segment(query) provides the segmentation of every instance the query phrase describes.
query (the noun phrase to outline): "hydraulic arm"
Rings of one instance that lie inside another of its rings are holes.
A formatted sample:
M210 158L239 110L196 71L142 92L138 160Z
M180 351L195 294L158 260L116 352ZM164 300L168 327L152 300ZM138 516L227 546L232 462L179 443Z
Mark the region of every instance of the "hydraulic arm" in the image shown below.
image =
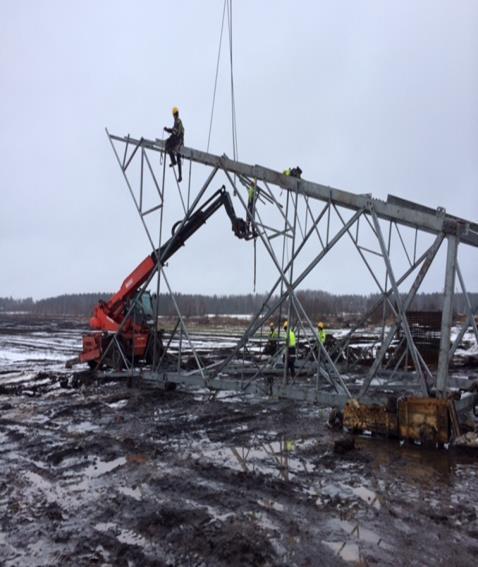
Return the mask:
M94 314L90 321L90 328L101 330L117 331L123 319L127 300L133 297L155 269L157 263L163 266L185 243L211 216L223 206L231 221L232 229L236 237L247 240L251 237L246 222L236 216L230 195L223 186L184 221L179 221L173 228L171 238L164 244L143 260L123 282L118 292L107 302L101 302L96 306Z

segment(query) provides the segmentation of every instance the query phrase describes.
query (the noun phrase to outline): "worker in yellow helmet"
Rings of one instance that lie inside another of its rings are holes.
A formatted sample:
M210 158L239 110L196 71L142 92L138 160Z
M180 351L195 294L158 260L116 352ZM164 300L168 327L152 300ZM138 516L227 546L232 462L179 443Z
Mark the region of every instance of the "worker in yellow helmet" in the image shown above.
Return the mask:
M296 337L293 329L289 327L288 321L284 321L283 328L286 334L286 343L287 351L286 356L287 364L287 368L292 378L295 377L295 370L296 348Z
M318 334L318 338L321 344L324 345L327 337L327 334L325 330L325 325L322 321L317 323Z
M269 328L268 341L264 349L264 354L271 356L275 354L277 350L279 337L278 333L276 330L274 321L270 321Z
M180 152L184 144L184 127L179 115L179 110L177 106L173 106L172 112L174 119L174 123L172 128L164 127L164 130L170 134L166 141L165 148L169 155L171 160L170 168L177 164L178 166L178 182L182 182L182 168Z

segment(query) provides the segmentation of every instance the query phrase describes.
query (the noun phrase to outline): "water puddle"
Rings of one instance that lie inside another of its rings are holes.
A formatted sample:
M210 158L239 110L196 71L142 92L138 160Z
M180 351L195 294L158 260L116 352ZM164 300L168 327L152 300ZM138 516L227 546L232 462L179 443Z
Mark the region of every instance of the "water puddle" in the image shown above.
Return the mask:
M319 488L319 496L317 499L316 504L321 507L328 502L337 499L343 501L353 501L358 499L377 510L381 510L381 503L378 494L365 486L352 486L339 482L337 483L331 483Z
M352 492L362 500L377 510L381 510L381 504L378 497L377 493L363 486L357 487L351 487Z
M142 492L140 488L138 487L134 488L128 487L118 487L118 492L126 496L128 496L134 499L139 501L142 500Z
M362 526L359 522L355 521L356 522L345 520L333 519L328 522L328 526L335 531L342 531L359 541L372 545L375 545L383 549L392 550L393 548L388 544L375 532Z
M90 489L91 483L92 480L111 472L124 465L127 461L126 457L119 457L110 461L104 461L98 460L92 463L79 473L78 472L66 474L67 484L76 492Z
M88 421L83 422L75 423L68 424L67 429L68 433L86 433L90 432L97 431L100 427Z
M360 552L359 547L356 543L335 542L323 541L323 543L333 551L337 556L341 557L344 561L349 562L359 562L360 558Z
M125 457L119 457L110 461L103 461L99 460L93 463L86 468L82 473L90 478L95 478L110 472L123 465L128 461Z
M123 408L127 405L129 400L127 399L123 399L118 401L110 403L106 403L107 406L112 409L119 409Z
M32 471L27 471L22 475L25 479L36 492L41 492L49 502L55 501L55 499L51 492L52 487L52 483L44 478L39 474Z
M123 529L111 522L101 522L94 525L95 529L99 531L104 533L108 532L112 532L118 541L125 544L144 547L148 545L148 543L146 539L131 530Z
M283 512L285 508L284 505L280 504L280 503L273 500L270 500L260 499L257 501L259 505L270 510L274 510L279 512Z
M360 525L359 521L352 521L333 519L326 524L333 532L334 540L339 539L338 541L322 541L326 546L333 550L335 554L348 562L359 562L361 558L360 555L360 544L368 546L378 547L387 551L393 551L393 547L385 542L377 533ZM341 533L344 533L344 538L342 539Z

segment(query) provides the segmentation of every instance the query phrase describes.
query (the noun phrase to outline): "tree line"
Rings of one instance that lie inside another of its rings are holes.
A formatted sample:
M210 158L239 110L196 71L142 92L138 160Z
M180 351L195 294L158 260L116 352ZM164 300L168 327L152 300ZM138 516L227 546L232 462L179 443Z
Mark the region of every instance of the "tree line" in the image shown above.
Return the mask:
M114 294L108 293L82 293L80 294L68 294L37 300L31 298L17 299L10 297L0 299L0 313L13 312L23 312L35 315L70 316L89 317L99 299L107 300ZM183 294L177 292L175 299L183 315L187 317L195 316L216 315L252 314L257 312L267 299L266 294L220 295ZM338 295L323 291L305 290L296 292L305 310L311 318L322 318L326 316L339 317L363 313L371 309L378 299L378 294L361 295L357 294ZM443 293L421 293L416 296L409 310L424 311L441 311L443 306ZM160 294L159 303L159 315L174 316L176 312L172 298L165 294ZM466 304L464 294L456 294L454 298L454 309L456 313L466 313ZM478 306L478 293L470 293L469 297L474 311ZM379 307L372 318L379 319L383 316L383 308Z

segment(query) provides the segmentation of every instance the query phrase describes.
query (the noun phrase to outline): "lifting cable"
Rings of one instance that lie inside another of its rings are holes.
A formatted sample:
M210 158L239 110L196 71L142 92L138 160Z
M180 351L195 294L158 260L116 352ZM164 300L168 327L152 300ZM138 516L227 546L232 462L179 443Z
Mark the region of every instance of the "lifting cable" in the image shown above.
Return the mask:
M232 17L232 0L224 0L222 15L221 26L217 58L213 93L211 109L207 147L207 151L209 151L211 138L212 128L215 106L218 79L224 29L225 16L227 11L228 30L229 36L229 50L230 72L231 98L231 118L232 134L233 156L234 161L238 159L237 124L235 99L234 82L233 57L233 40Z
M228 14L229 36L230 67L231 96L231 112L232 126L233 148L233 152L234 160L238 160L237 132L237 127L236 112L235 103L234 84L233 61L233 46L232 23L232 0L227 0L228 6Z
M221 27L218 50L211 110L207 146L207 152L209 152L215 106L218 79L225 19L226 11L227 15L229 38L229 51L230 73L231 109L232 144L233 148L233 158L236 162L238 158L237 123L234 83L233 52L233 31L232 8L232 0L224 0L221 23ZM254 239L253 281L254 293L256 288L257 261L256 240ZM236 179L236 174L233 178Z
M219 43L217 59L214 87L211 112L209 129L207 147L207 152L209 152L211 132L212 130L213 117L215 104L218 76L220 59L223 33L225 14L227 0L224 0L221 28Z

